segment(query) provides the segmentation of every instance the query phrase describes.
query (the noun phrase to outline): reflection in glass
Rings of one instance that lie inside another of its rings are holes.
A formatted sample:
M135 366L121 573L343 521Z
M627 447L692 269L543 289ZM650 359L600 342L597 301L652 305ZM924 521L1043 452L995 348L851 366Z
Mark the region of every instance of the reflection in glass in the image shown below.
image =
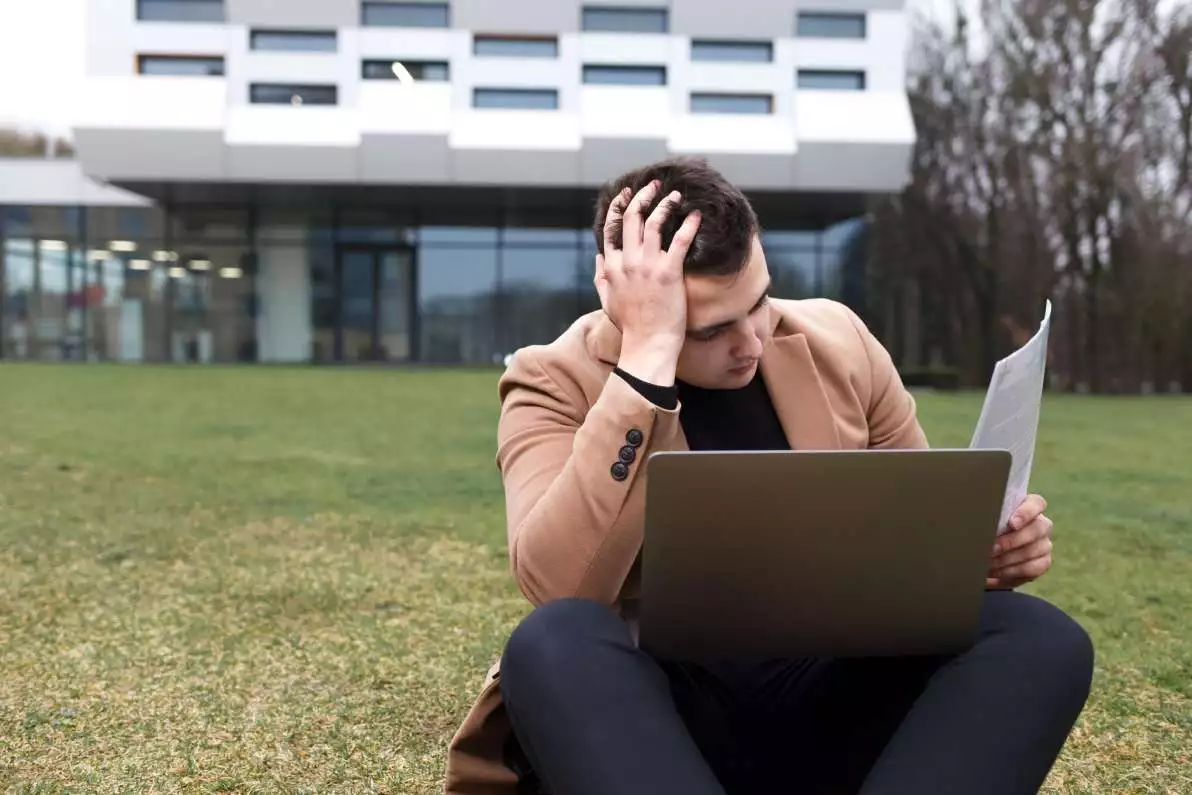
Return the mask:
M500 360L495 337L495 293L497 285L497 251L495 247L451 247L423 246L419 253L418 293L421 312L420 333L420 352L423 359L430 362L465 364L477 363L492 364Z
M365 26L375 26L421 28L449 28L450 13L447 3L408 2L372 2L365 0L361 8L361 24Z
M419 229L419 242L424 245L434 246L447 245L478 245L495 246L498 239L498 230L493 227L464 227L426 226Z
M846 70L800 69L797 74L796 84L798 89L807 90L848 91L864 91L866 86L866 75L864 71Z
M340 258L342 298L341 308L342 330L342 360L350 362L367 361L373 359L373 256L371 252L362 250L354 251L343 251Z
M243 207L227 207L200 205L196 206L177 205L171 208L170 226L172 239L207 242L213 240L244 241L248 238L249 216L248 208Z
M410 80L428 82L444 82L450 79L449 63L445 61L412 60L391 58L380 60L363 60L362 65L362 78L369 80Z
M59 242L59 249L63 243L77 243L81 230L81 210L77 207L37 206L0 208L5 215L5 234L11 238L34 238Z
M317 256L311 259L310 270L312 343L311 358L314 362L331 362L336 360L335 338L339 315L339 307L335 273L335 262L332 256Z
M309 85L305 84L276 84L252 83L250 87L250 103L257 104L313 105L335 105L337 101L337 86L328 84Z
M196 77L223 76L225 72L224 58L220 56L161 56L139 55L138 60L138 74L150 76L175 76Z
M690 96L689 105L691 114L733 114L760 115L773 113L773 97L767 94L737 94L706 92L693 92Z
M337 33L333 31L311 31L295 30L281 31L253 30L250 35L250 49L264 51L336 52L337 48Z
M690 57L692 61L762 62L769 62L773 60L773 47L771 41L692 40Z
M789 249L766 249L766 258L772 281L772 295L777 298L796 299L811 297L817 295L819 279L817 270L815 250Z
M808 11L798 13L796 20L796 33L797 37L865 39L867 30L866 17L864 13L817 12Z
M651 33L666 33L669 29L668 10L664 8L645 8L583 7L580 27L583 31L600 32Z
M102 361L120 361L130 357L125 354L124 283L124 268L121 261L104 256L90 259L89 264L87 313L88 333L88 351L90 358Z
M378 316L378 359L385 361L396 362L410 360L412 353L412 341L411 337L412 323L411 311L413 282L413 269L409 251L387 250L377 252Z
M29 359L29 347L30 327L35 278L34 242L26 239L7 239L5 243L5 293L2 297L4 301L2 317L4 326L0 329L5 358Z
M548 343L564 331L579 315L578 276L576 266L576 248L510 247L502 249L503 332L500 339L505 353L511 353L527 345Z
M558 108L558 91L554 89L506 88L478 88L473 88L473 107L483 109L500 108L509 109L554 110Z
M473 54L477 56L508 57L556 58L558 54L558 40L552 37L522 37L487 35L476 35L473 40Z
M591 64L583 66L582 75L582 82L586 84L658 86L666 85L666 66L614 65L599 65Z
M196 22L224 22L224 0L137 0L137 19L141 21Z
M155 244L164 238L165 220L164 214L160 208L152 207L88 207L86 215L87 239L92 249L108 248L111 241L129 241L146 240Z
M584 314L601 309L599 295L594 285L596 246L594 234L584 229L581 234L581 246L577 271L577 277L579 281L579 301L578 310L580 314Z

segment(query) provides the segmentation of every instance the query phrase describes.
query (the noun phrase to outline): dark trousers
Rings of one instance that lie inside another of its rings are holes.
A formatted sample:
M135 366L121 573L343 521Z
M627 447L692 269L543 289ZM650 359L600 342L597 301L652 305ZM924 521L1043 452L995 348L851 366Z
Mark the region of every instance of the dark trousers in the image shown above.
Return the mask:
M1084 629L1055 607L1033 596L1012 592L988 592L978 641L964 654L946 657L737 661L698 665L655 660L636 647L625 623L607 607L583 600L560 600L535 609L511 635L501 665L501 690L516 735L510 758L523 760L525 791L565 795L812 793L1014 795L1038 792L1089 696L1094 650Z

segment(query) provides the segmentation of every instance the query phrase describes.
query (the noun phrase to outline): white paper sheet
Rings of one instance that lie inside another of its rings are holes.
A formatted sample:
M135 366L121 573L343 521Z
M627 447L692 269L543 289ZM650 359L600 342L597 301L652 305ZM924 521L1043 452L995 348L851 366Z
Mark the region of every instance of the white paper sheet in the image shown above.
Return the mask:
M1010 450L1012 462L999 524L999 534L1006 531L1009 518L1027 495L1035 448L1038 423L1046 370L1052 304L1048 300L1040 328L1033 337L1018 350L996 364L971 443L970 448Z

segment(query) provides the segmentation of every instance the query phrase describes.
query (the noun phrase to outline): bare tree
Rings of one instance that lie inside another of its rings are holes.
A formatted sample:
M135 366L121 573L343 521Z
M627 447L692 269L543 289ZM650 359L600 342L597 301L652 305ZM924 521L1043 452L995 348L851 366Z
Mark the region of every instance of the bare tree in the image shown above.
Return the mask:
M957 24L949 31L929 22L916 31L917 58L909 89L918 132L911 183L902 195L875 208L874 252L881 289L892 298L885 306L885 327L905 363L920 364L926 354L955 366L969 383L983 383L996 359L1035 328L1045 297L1057 304L1057 321L1052 372L1064 386L1097 391L1133 389L1179 381L1189 388L1188 340L1192 334L1192 296L1189 292L1189 247L1192 242L1192 75L1189 64L1192 24L1187 7L1161 16L1156 0L982 0L976 21L957 9ZM917 314L923 322L914 333L906 333L909 319ZM974 21L982 27L981 47L969 32Z

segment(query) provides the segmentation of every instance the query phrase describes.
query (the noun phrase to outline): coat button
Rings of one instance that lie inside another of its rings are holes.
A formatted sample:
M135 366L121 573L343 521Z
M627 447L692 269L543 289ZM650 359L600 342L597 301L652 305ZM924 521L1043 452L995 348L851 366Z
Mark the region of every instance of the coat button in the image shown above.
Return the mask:
M644 435L640 430L635 428L628 431L626 435L626 441L633 447L638 447L644 442Z
M636 456L636 448L627 445L620 448L619 455L620 461L629 464L635 460Z
M613 478L618 481L623 481L628 477L629 469L624 463L619 461L613 464L610 471Z

